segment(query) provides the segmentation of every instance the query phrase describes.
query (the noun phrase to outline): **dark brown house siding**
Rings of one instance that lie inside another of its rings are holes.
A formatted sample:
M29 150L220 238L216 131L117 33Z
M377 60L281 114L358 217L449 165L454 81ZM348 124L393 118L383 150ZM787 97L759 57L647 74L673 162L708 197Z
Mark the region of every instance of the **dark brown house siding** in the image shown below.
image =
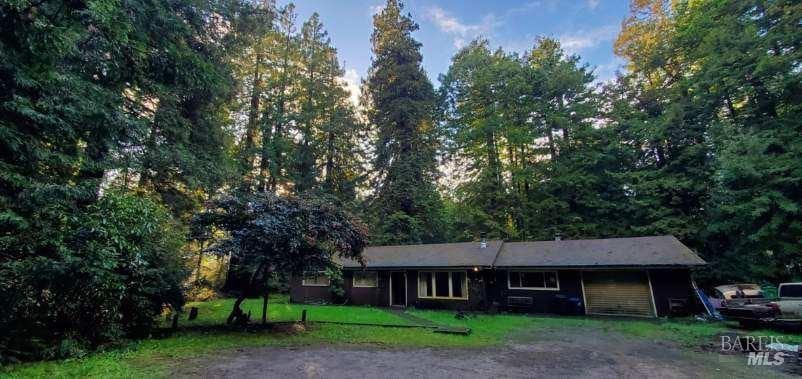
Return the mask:
M420 270L377 270L378 283L376 287L369 288L353 287L353 271L345 270L343 274L346 303L357 305L389 306L390 294L390 272L406 272L406 296L407 306L425 309L480 310L487 309L487 279L492 276L490 271L483 271L475 272L471 270L437 269L427 269L422 271L459 271L466 272L468 280L468 300L458 299L439 299L419 298L418 293L418 274Z
M333 295L329 286L303 286L301 276L292 276L290 279L290 301L294 303L330 303L334 300Z
M556 271L559 279L559 290L529 290L508 288L508 270L504 269L475 271L465 270L427 269L422 271L463 271L467 273L468 283L468 299L437 299L419 298L418 293L418 274L420 270L411 269L407 270L392 270L406 273L407 306L424 309L477 310L486 310L493 304L505 310L538 313L574 314L584 314L584 299L582 291L581 270L550 270L546 269L542 271ZM648 269L657 316L681 316L699 311L692 288L690 269ZM342 273L346 304L389 307L389 292L390 270L377 270L377 286L368 288L360 287L353 287L353 270L346 270ZM302 286L300 277L293 277L290 281L290 294L292 303L331 303L335 300L330 287ZM671 314L669 307L669 299L685 299L688 305L686 314ZM531 305L511 304L510 297L531 299Z
M511 311L521 311L539 313L578 314L584 314L584 308L568 306L569 301L576 303L582 303L582 293L580 275L578 271L566 270L551 270L545 269L541 271L556 271L558 276L559 290L535 290L509 289L508 282L508 270L496 270L494 280L491 286L492 300L504 309ZM518 298L531 298L531 305L514 304L509 297Z
M377 271L377 287L353 287L353 270L345 270L343 273L343 286L345 291L346 303L356 305L365 305L380 306L384 307L389 306L389 272L385 271Z

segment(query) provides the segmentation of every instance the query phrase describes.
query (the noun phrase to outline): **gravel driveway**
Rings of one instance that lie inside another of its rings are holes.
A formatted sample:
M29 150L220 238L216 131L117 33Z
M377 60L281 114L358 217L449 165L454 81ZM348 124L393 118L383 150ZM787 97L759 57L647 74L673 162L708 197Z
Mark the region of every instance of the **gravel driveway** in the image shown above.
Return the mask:
M772 377L782 374L774 370L747 367L744 356L724 356L709 352L693 352L665 342L644 340L602 331L562 330L519 335L505 345L493 348L473 349L385 348L370 346L328 346L285 348L256 348L225 352L214 357L186 363L172 374L179 377L284 378L404 378L417 377L434 378L562 377L618 378L625 377L683 378L688 377Z

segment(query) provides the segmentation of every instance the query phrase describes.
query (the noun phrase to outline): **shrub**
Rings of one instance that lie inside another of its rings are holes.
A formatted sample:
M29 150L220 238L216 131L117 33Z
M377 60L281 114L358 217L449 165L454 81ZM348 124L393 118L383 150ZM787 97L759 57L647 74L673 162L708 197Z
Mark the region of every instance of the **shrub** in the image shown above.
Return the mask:
M49 237L49 248L41 248L26 255L0 261L0 347L0 357L29 359L59 358L126 337L139 337L147 335L154 324L154 319L166 304L177 309L183 305L182 284L186 273L180 251L183 241L182 230L172 219L166 209L144 196L111 191L98 201L69 216Z

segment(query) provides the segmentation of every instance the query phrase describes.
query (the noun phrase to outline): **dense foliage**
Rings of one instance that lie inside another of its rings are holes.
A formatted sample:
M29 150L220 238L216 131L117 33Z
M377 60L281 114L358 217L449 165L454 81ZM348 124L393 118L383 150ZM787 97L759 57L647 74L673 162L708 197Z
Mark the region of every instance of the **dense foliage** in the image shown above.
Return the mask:
M375 151L372 167L375 185L371 213L377 220L372 239L378 244L403 244L429 242L436 242L442 238L441 201L434 184L437 177L436 156L438 135L434 123L435 96L433 88L421 66L420 43L414 40L410 34L419 28L410 16L403 14L403 6L394 0L389 0L381 12L374 16L374 31L371 39L374 56L363 91L369 120L376 130Z
M58 356L59 344L97 345L124 335L146 334L150 321L166 304L181 307L181 269L173 264L181 258L176 241L184 241L161 206L123 194L136 186L150 193L177 216L186 216L197 202L198 194L219 186L227 171L225 132L216 110L225 103L233 81L224 60L226 41L219 23L237 3L226 2L99 1L0 1L0 195L0 280L3 284L2 315L3 350L18 356ZM122 187L120 195L103 194L103 188Z
M592 70L561 50L557 41L542 38L523 57L489 49L487 42L478 39L457 53L447 74L442 77L446 143L453 163L466 178L454 188L449 213L452 239L470 239L482 232L501 239L547 239L559 233L568 238L593 238L615 236L673 234L703 255L712 264L703 274L709 281L748 280L788 280L802 276L802 245L800 215L802 210L800 136L800 18L802 6L788 1L719 1L673 2L657 0L635 0L616 43L616 53L627 59L629 72L597 89L593 84Z
M453 190L455 201L466 206L455 209L454 239L472 239L485 232L491 238L514 239L549 239L558 233L571 237L601 237L627 234L622 219L610 217L626 202L622 182L613 175L626 163L606 128L594 128L593 123L599 116L600 100L591 87L593 77L590 68L579 65L577 56L566 56L556 40L541 38L531 52L522 57L499 50L491 52L486 41L477 40L461 50L455 57L448 73L442 77L441 95L444 100L446 141L453 164L467 178Z
M336 262L346 259L362 262L361 252L367 243L367 229L361 222L348 213L324 200L317 198L280 197L272 194L257 194L249 196L233 196L214 201L206 211L197 216L195 223L216 228L225 232L226 236L218 240L210 250L222 255L235 257L238 264L231 268L238 270L239 277L247 278L239 287L238 298L228 320L229 324L242 315L240 305L246 297L261 294L267 295L265 284L272 273L281 273L299 275L306 270L317 271L336 271Z
M712 263L700 276L708 281L783 281L802 277L802 27L802 3L788 0L633 0L614 49L627 63L627 72L598 85L593 67L564 51L557 40L540 37L521 55L495 48L481 38L459 49L436 90L421 67L421 44L412 37L418 26L399 1L391 0L373 17L372 64L363 83L360 105L351 103L337 54L317 13L298 25L293 4L278 6L272 1L107 0L63 1L0 0L0 307L0 349L4 357L48 357L64 355L126 336L146 335L154 317L164 307L182 306L181 285L201 285L205 247L221 253L217 266L231 269L226 289L246 294L308 266L328 266L331 254L357 258L363 244L398 244L472 240L481 236L517 240L674 234ZM192 233L187 233L193 215L199 214ZM187 282L185 265L196 271ZM367 229L351 215L367 220Z
M710 275L716 280L790 280L802 276L802 217L802 166L801 77L802 5L793 1L708 1L692 2L636 1L616 44L617 51L629 60L632 73L617 84L617 97L609 99L615 110L610 116L622 138L631 138L636 167L628 173L636 206L632 229L640 233L673 233L702 253L711 263Z
M183 234L166 209L143 196L108 193L99 201L67 216L61 229L48 231L47 239L56 249L48 254L28 255L5 261L0 266L0 306L4 310L0 315L0 348L19 357L51 358L68 356L124 336L140 337L147 336L154 322L165 306L179 307L183 304L182 281L187 274L180 249L184 242Z
M317 14L313 14L297 31L293 4L277 9L270 3L259 8L258 27L254 28L233 61L237 70L238 95L232 106L235 127L244 135L238 146L245 188L252 191L293 192L298 194L311 191L335 196L340 202L349 203L355 201L357 188L364 179L364 170L360 165L364 159L364 150L359 142L367 129L357 117L355 106L349 102L349 95L342 84L343 72L334 49Z

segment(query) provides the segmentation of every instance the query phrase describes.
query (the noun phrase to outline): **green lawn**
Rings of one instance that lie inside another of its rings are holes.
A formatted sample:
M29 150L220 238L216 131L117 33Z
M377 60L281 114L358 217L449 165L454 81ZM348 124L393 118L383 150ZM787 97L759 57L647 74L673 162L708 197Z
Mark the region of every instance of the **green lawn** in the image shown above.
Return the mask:
M6 367L0 372L0 376L21 377L162 377L169 373L170 367L186 359L201 357L222 350L240 347L328 344L367 344L391 346L438 347L484 347L503 343L510 335L523 330L533 331L560 328L584 328L622 333L639 338L676 341L691 348L716 342L716 336L729 330L730 325L724 323L687 321L657 321L514 315L474 315L466 319L454 319L454 312L442 311L410 310L411 314L445 325L467 327L473 331L469 336L432 333L430 329L414 328L374 327L360 325L316 324L309 331L293 334L262 332L215 332L181 331L168 338L146 340L132 343L121 349L97 353L81 359L30 363ZM275 320L297 320L302 309L308 309L309 320L390 324L407 324L407 321L381 308L345 306L317 306L286 304L286 297L276 297L269 307L270 317ZM199 308L199 318L192 323L182 319L179 326L208 325L224 322L232 303L229 298L202 303L190 304ZM244 305L244 310L251 310L253 319L260 320L261 304L260 300L249 300ZM802 343L801 335L784 335L783 343ZM770 331L751 331L755 335L779 335Z
M272 296L268 309L269 319L275 321L297 321L301 319L302 310L307 310L307 319L311 321L328 321L352 323L369 323L387 325L409 325L408 321L380 308L360 306L312 305L290 304L286 295ZM186 308L199 307L199 317L195 320L188 322L184 316L180 321L179 326L208 325L223 324L233 307L234 299L221 299L212 301L187 304ZM263 304L261 299L247 299L241 307L245 313L251 312L252 321L259 322L261 318Z
M410 310L409 313L445 325L471 328L473 342L481 344L493 344L501 341L511 333L517 330L534 328L544 330L567 328L583 328L614 332L645 339L672 341L687 347L694 347L717 342L716 338L719 334L730 332L735 329L736 323L718 322L704 322L690 319L654 320L642 319L596 318L581 316L553 316L543 315L531 316L515 314L485 315L481 314L472 316L465 320L455 319L453 313L427 310ZM748 332L739 331L744 334L768 336L779 336L784 343L798 344L802 342L802 335L783 333L771 330L753 330Z

